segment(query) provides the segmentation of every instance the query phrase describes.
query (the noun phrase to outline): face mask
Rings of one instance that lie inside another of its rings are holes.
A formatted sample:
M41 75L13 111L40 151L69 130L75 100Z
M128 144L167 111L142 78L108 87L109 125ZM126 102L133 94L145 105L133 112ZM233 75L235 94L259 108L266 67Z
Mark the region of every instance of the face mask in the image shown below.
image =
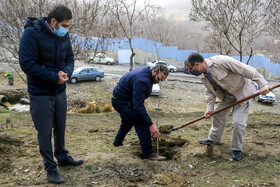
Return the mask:
M54 34L58 36L59 37L63 37L67 34L68 30L60 26L59 25L59 29L58 30L54 28Z
M188 71L193 75L198 76L202 74L200 73L202 72L194 70L192 71Z

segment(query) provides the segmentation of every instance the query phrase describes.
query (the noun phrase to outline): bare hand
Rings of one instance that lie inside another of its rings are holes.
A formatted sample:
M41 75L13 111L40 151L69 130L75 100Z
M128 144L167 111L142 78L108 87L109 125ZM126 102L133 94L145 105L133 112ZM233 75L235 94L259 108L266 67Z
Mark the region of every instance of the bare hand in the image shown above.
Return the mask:
M160 136L159 131L156 125L152 124L154 125L152 125L149 127L150 129L151 134L156 138L158 138Z
M206 111L204 115L205 119L211 118L211 113L210 115L211 112Z
M67 74L68 73L62 72L64 71L60 71L58 72L59 78L58 84L60 84L60 85L69 80L69 78Z
M262 94L260 95L265 95L269 93L269 89L267 84L266 86L262 87L259 92Z

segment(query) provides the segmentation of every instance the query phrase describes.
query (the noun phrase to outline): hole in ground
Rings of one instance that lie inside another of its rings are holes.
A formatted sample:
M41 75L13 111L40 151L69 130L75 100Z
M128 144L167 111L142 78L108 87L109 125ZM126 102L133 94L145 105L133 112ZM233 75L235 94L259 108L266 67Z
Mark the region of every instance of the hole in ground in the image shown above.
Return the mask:
M179 151L180 147L181 147L186 144L189 144L188 140L182 139L180 136L176 137L170 137L167 135L162 134L159 139L159 154L160 156L164 156L168 159L166 160L172 160L175 154ZM155 139L153 139L153 143L155 152L157 151L157 140Z

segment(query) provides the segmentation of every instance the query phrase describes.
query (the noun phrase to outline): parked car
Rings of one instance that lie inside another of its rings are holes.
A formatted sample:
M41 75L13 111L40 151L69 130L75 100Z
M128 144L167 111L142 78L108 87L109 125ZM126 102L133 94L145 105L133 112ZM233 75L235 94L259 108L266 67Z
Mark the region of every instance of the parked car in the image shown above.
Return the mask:
M74 84L78 82L79 81L87 80L91 80L100 81L102 77L103 79L104 77L104 72L96 69L92 67L82 67L75 69L70 79L70 82Z
M261 94L257 96L253 99L256 99L254 100L258 102L262 102L273 103L275 100L275 95L270 91L269 93L265 95L261 95ZM255 93L259 92L260 88L258 84L254 82L253 83L255 87L256 88Z
M186 65L185 65L183 69L184 73L189 74L190 74L189 69Z
M103 54L101 53L96 54L95 56L92 54L88 56L88 63L92 63L105 64L110 65L118 63L112 58L108 57L107 57Z
M155 61L151 62L148 62L147 65L148 67L153 68L157 65L159 64L157 63L166 65L169 71L172 72L176 72L177 71L177 67L174 66L169 64L164 61Z
M160 88L159 84L153 84L151 95L157 95L155 96L160 95Z

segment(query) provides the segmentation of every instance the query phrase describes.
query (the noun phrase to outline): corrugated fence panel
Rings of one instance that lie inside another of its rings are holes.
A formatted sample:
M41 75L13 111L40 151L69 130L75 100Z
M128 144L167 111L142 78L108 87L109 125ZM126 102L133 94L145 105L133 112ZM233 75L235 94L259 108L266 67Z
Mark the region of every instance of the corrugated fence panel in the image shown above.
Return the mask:
M159 52L160 58L176 58L176 52L178 51L178 47L174 46L165 46L160 48L159 47Z
M195 50L179 50L177 46L163 46L162 43L157 42L150 40L142 38L135 38L132 40L132 44L133 48L153 53L157 53L157 51L158 51L160 58L174 58L178 60L176 61L183 61L187 58L190 53L195 52L197 51ZM269 58L262 56L252 56L249 62L249 65L263 67L268 69L268 71L279 76L280 76L280 64L275 64L271 62ZM125 50L130 49L128 39L124 38L124 39L119 38L121 39L107 39L107 40L110 45L108 46L108 50ZM90 41L87 46L93 46L94 50L96 47L96 43L97 45L99 39L95 38L90 40ZM217 53L201 53L201 55L205 58L209 58L216 55L220 55ZM242 58L243 63L246 63L249 57L247 56L243 56L243 60ZM84 42L83 38L79 38L75 43L77 43L82 40ZM239 56L231 56L236 59L240 61L240 60ZM101 50L101 46L99 44L97 49Z
M162 43L157 42L150 40L149 40L142 38L136 38L132 40L132 44L133 48L141 49L141 50L153 53L157 53L157 49L158 51L161 47L162 49Z
M278 76L280 76L280 64L276 64L270 61L270 59L264 56L252 56L248 64L252 66L254 66L266 68L268 69L268 71ZM242 61L243 63L247 63L249 56L243 56ZM238 56L231 56L236 59L240 61L240 57Z
M176 54L177 60L178 61L185 61L188 56L193 52L198 52L195 50L178 50Z

